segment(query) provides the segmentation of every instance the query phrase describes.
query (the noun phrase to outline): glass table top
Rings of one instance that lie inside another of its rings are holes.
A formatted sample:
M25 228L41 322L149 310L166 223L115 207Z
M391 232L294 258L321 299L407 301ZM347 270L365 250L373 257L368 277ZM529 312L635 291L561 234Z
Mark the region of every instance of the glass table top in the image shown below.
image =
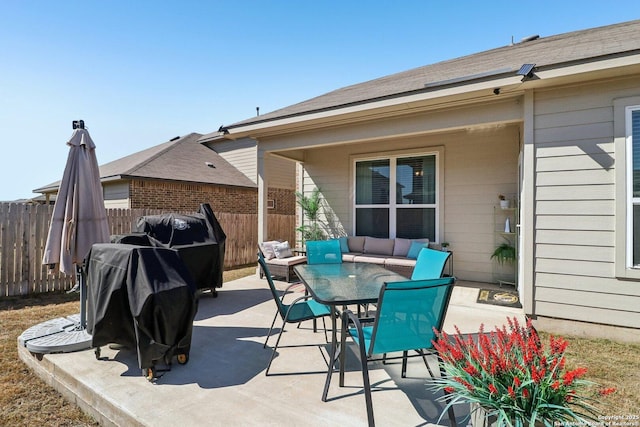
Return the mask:
M377 301L382 285L386 282L406 281L408 279L401 275L385 269L381 266L373 264L348 262L337 264L307 264L294 266L294 270L303 282L316 301L331 305L342 305L364 303Z

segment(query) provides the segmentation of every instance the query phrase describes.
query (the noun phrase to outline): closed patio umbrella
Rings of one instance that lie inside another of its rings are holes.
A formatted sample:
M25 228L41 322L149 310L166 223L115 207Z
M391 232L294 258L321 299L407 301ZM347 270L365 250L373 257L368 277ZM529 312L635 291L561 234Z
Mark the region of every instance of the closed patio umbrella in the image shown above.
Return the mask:
M42 263L52 268L58 267L63 274L76 274L76 284L80 289L80 315L45 322L28 329L21 335L20 340L30 351L42 353L73 351L89 347L91 338L86 332L86 291L84 277L80 270L83 261L94 243L107 243L110 239L109 230L95 150L95 145L84 125L84 121L73 121L74 132L67 144L70 148L67 161L54 208Z
M86 129L78 126L67 143L70 147L67 162L59 189L51 221L43 258L43 264L52 265L59 264L60 271L66 274L75 274L75 266L80 266L94 243L108 243L110 238L108 224L100 180L98 164L95 153L95 145Z

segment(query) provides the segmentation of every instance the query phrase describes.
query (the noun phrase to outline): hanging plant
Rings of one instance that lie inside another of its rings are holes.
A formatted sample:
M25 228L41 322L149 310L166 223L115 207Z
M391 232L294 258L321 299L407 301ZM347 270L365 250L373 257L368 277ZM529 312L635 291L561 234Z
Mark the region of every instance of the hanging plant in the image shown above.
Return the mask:
M501 265L506 263L508 264L514 262L516 259L516 251L515 247L508 242L504 242L496 248L491 256L491 259L495 259Z

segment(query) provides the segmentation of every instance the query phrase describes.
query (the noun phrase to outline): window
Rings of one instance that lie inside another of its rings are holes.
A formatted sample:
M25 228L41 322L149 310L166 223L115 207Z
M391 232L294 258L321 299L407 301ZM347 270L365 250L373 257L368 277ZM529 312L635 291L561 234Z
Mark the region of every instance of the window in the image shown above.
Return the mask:
M632 172L627 175L627 231L628 235L627 260L627 267L634 268L640 268L640 106L626 107L625 122L626 125L627 157L628 170Z
M383 159L355 160L355 234L377 237L428 238L433 241L437 241L437 187L437 153L414 156L391 156Z
M636 280L640 281L640 96L636 95L613 99L613 130L615 157L614 174L614 202L615 210L613 251L616 277L622 279Z

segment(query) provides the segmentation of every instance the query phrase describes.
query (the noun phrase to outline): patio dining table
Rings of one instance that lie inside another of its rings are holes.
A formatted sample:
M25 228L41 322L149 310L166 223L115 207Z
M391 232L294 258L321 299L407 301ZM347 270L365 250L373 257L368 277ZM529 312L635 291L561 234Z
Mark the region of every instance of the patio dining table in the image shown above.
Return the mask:
M321 303L331 306L336 310L340 307L355 304L375 303L378 299L382 285L387 282L403 281L408 280L403 276L375 264L361 263L340 263L338 264L307 264L294 266L294 270L314 299ZM340 363L344 365L344 352L338 347L337 338L336 315L331 317L332 325L330 359L322 398L323 402L327 400L329 386L335 363L340 359ZM344 386L344 374L340 369L340 386Z

